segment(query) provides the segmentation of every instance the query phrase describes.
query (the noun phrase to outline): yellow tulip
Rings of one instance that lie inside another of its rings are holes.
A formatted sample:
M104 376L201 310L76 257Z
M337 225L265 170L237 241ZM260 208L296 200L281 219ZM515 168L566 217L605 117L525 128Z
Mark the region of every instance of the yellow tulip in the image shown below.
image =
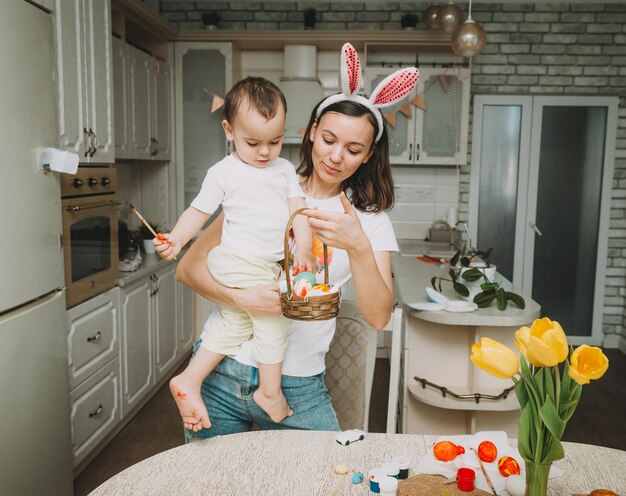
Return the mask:
M558 322L549 320L549 318L545 317L534 321L531 327L521 327L515 334L515 345L528 362L538 367L545 366L553 366L564 361L568 355L568 347L566 335Z
M593 379L598 379L602 377L608 368L609 363L608 359L604 354L600 348L586 345L581 345L573 351L570 361L569 376L580 385L587 384Z
M496 377L504 379L510 378L519 372L519 359L517 354L510 348L490 338L482 337L480 341L472 345L470 359L474 365Z

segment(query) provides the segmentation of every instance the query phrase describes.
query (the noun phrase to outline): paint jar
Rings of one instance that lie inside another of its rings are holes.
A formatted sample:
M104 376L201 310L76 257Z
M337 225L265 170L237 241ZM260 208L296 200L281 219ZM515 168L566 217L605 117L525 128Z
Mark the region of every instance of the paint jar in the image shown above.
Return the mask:
M475 474L474 470L470 468L460 468L457 473L457 485L459 490L468 492L473 491L474 488Z
M396 496L398 487L398 479L391 477L385 476L380 479L379 483L380 491L381 496Z
M369 475L370 491L374 493L380 493L380 489L379 484L380 479L385 476L384 472L379 468L375 468L370 470Z
M384 471L385 475L398 479L399 473L399 467L395 462L391 461L390 462L386 462L381 465L382 470Z
M399 466L399 472L398 479L403 480L408 478L410 461L408 457L404 456L398 456L391 460Z

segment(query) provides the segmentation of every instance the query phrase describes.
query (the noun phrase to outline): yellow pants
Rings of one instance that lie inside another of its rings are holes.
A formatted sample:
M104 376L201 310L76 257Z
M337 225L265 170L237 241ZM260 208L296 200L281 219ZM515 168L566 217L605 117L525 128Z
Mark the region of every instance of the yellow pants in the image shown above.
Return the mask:
M244 341L253 338L253 351L255 359L261 364L275 364L283 361L287 340L287 332L288 320L282 316L262 316L251 314L236 308L221 306L222 322L211 330L208 339L203 340L201 346L210 351L226 355L234 355ZM276 283L281 269L277 263L244 257L224 250L220 245L208 253L207 266L214 279L222 285L235 288L246 288L254 286Z

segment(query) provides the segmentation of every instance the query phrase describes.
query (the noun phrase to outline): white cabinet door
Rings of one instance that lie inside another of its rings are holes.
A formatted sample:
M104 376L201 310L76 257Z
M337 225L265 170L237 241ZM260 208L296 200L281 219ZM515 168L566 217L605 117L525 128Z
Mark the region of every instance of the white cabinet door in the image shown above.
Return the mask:
M154 316L151 303L153 287L150 280L147 276L139 282L120 289L120 308L122 339L122 412L124 416L147 394L154 382L152 327Z
M171 116L170 107L171 85L171 72L169 64L165 61L160 61L158 69L154 67L153 88L153 109L154 113L152 133L155 140L154 158L158 160L171 160Z
M176 290L175 267L171 267L162 272L155 273L156 280L153 299L155 315L155 369L156 375L155 380L158 381L167 373L177 358L177 346L178 342L176 330L176 318L177 314L175 310L176 300Z
M130 64L129 69L130 106L131 118L130 125L131 157L135 159L151 159L152 139L151 128L152 110L151 106L152 102L151 92L152 82L152 60L148 55L132 46L128 46L129 60Z
M177 283L177 303L176 307L178 314L178 320L177 318L179 340L178 355L181 356L190 352L193 343L195 339L195 293L193 290L181 283Z
M128 65L127 44L118 38L114 37L112 41L113 79L114 119L115 151L115 155L116 159L127 159L131 158L130 149L130 135L129 128L130 120L128 86Z
M83 77L83 68L85 57L82 33L82 0L56 0L54 8L54 33L56 49L56 71L57 87L59 148L79 154L81 162L85 160L85 153L89 137L86 132L87 125L84 121L85 94L86 86Z
M89 156L89 163L114 163L113 124L112 79L111 42L111 9L109 0L84 0L84 20L85 30L83 42L86 48L85 71L88 87L86 104L88 125L92 133L92 151Z

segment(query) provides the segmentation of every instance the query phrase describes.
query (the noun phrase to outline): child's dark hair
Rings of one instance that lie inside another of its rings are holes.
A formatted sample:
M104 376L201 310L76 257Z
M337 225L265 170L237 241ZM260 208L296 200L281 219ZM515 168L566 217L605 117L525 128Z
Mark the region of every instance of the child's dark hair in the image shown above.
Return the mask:
M351 190L350 199L355 207L364 211L378 212L391 209L395 200L394 188L389 157L388 135L385 128L379 141L372 143L372 154L368 161L362 164L355 173L343 182L341 187L344 192ZM344 100L330 105L323 110L319 118L316 118L318 103L313 111L303 139L300 151L300 165L296 171L308 182L313 174L312 150L313 144L310 138L310 134L313 124L320 121L324 114L328 112L334 112L352 117L358 117L366 116L374 129L373 136L378 134L378 124L372 112L360 103Z
M237 82L225 96L225 101L222 112L222 119L232 124L236 114L241 104L247 100L252 108L268 120L273 118L276 114L279 104L282 103L285 113L287 112L287 105L285 97L281 90L273 83L265 78L249 76L244 79Z

